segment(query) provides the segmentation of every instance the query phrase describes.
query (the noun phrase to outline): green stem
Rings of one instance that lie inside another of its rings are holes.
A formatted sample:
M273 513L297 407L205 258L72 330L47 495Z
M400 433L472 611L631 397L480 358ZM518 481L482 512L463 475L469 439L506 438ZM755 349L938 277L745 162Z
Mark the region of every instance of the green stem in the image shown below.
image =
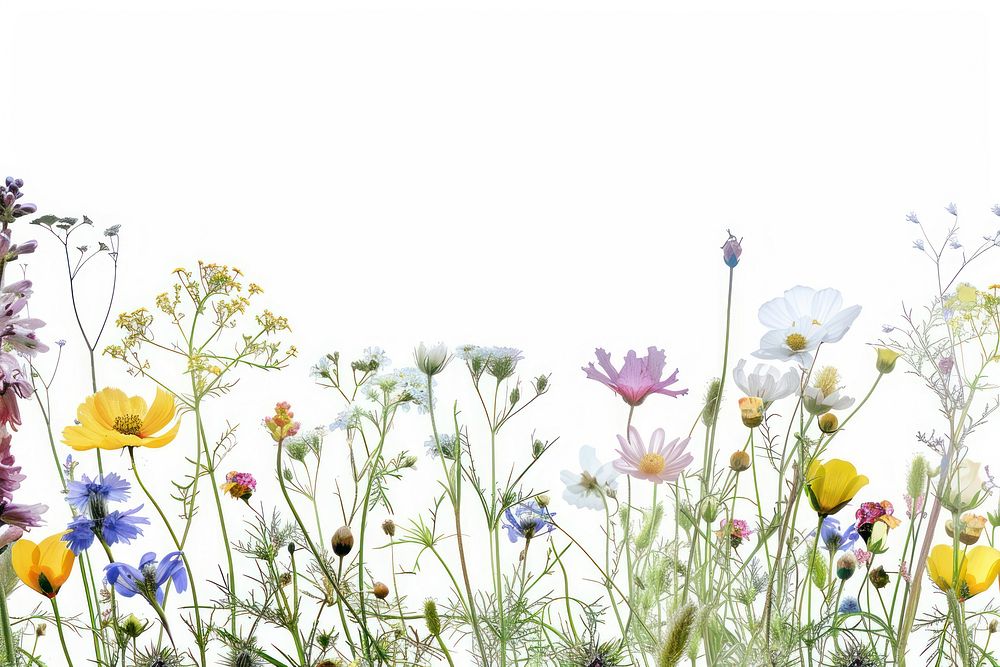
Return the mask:
M72 659L66 643L63 630L61 617L59 612L58 605L54 597L50 599L53 611L57 631L66 661L67 667L73 667Z
M14 665L16 656L11 623L9 613L7 602L7 590L0 591L0 623L2 623L3 629L4 650L7 662L7 664Z

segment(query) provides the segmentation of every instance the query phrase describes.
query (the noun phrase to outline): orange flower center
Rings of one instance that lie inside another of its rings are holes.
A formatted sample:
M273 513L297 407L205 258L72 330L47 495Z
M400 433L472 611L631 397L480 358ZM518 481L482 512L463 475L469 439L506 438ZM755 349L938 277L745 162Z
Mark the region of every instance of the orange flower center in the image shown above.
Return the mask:
M138 415L132 414L126 414L115 418L113 427L115 431L125 435L138 435L141 429L142 424L142 420Z
M657 475L661 473L665 467L665 460L661 455L654 453L646 453L639 462L638 468L643 474L652 475Z

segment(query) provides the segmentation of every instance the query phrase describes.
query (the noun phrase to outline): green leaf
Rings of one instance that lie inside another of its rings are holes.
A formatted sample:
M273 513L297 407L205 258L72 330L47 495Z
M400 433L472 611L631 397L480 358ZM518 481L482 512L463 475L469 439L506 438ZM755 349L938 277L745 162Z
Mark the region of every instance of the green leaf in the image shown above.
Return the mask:
M814 585L818 588L823 589L827 586L829 579L829 566L827 561L819 550L815 550L812 555L812 564L810 568L810 577Z

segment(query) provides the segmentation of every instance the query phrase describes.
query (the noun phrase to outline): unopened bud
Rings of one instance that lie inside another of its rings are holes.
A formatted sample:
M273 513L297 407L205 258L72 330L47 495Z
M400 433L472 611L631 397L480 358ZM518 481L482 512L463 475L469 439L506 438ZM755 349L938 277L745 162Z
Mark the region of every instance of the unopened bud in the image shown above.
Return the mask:
M839 427L839 419L832 413L828 412L821 415L818 419L818 424L821 431L827 434L831 434L837 431Z
M342 526L336 530L331 539L331 545L334 552L338 557L342 558L348 555L352 550L354 542L353 534L349 526Z
M373 587L373 593L377 599L384 600L389 594L389 588L385 583L381 582L376 582Z
M751 464L750 459L750 455L745 451L735 451L730 458L730 468L734 471L738 473L749 469Z

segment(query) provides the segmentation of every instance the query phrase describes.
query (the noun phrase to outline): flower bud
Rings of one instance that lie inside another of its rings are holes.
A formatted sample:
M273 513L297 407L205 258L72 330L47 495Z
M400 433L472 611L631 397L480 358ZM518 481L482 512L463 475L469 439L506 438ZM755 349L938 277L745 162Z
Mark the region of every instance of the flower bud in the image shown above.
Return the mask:
M424 604L424 616L428 631L431 635L436 637L440 635L442 630L441 622L434 599L427 599Z
M709 523L714 522L717 517L719 509L719 504L714 500L710 498L705 500L701 512L703 520Z
M763 422L763 402L761 398L755 397L744 397L739 399L739 406L743 423L747 428L756 428Z
M47 631L47 623L39 623L35 628L35 634L38 636L45 636Z
M389 588L385 583L381 582L376 582L373 587L373 593L377 599L384 600L389 594Z
M338 557L342 558L348 555L352 550L354 542L353 534L349 526L342 526L336 530L331 539L331 545L334 552Z
M876 369L881 374L887 374L893 371L897 360L901 353L895 351L887 348L876 348L877 355L876 362Z
M858 562L855 554L848 549L838 560L836 566L836 576L842 581L846 581L852 577L858 566Z
M441 342L432 347L426 346L422 341L414 351L414 357L417 368L427 375L432 376L442 372L451 360L447 347Z
M119 629L128 637L132 639L138 638L147 628L149 624L145 621L132 614L123 620L119 626Z
M384 533L390 537L394 537L396 528L394 521L391 519L386 519L382 524L382 528Z
M877 589L883 588L889 584L889 575L881 565L872 569L869 574L869 580L873 586Z
M545 451L545 444L539 439L534 439L532 443L532 455L534 459L538 459Z
M550 496L543 494L539 494L536 498L537 503L540 507L545 508L550 504L551 500Z
M739 240L730 232L728 238L722 247L724 263L730 268L734 268L738 265L740 257L742 253L741 240Z
M828 412L821 415L818 419L818 424L821 431L827 434L831 434L837 431L839 427L839 419L832 413Z
M989 622L988 630L990 634L993 634L1000 630L1000 623L995 618Z
M750 455L745 451L740 450L733 453L730 458L730 467L733 471L738 473L749 469L751 464L750 459Z

